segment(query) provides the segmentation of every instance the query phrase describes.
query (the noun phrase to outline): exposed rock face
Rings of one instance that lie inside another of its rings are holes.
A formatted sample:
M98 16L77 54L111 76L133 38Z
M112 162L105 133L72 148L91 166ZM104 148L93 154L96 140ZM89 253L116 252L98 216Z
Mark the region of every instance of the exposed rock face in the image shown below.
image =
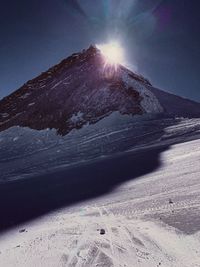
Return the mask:
M105 68L103 57L100 52L96 47L91 46L88 50L85 50L81 53L74 54L38 77L28 82L19 89L7 97L0 101L0 131L15 125L26 126L35 129L56 128L60 134L66 134L74 128L79 128L88 123L93 123L110 114L114 111L118 111L123 114L142 114L151 112L155 113L162 112L162 108L154 95L146 88L146 84L150 85L148 81L121 66L116 70L110 67Z
M109 115L114 111L118 111L123 114L141 115L147 113L162 113L164 110L154 92L150 83L142 77L121 66L116 69L110 66L105 67L104 59L100 51L96 47L92 46L88 49L80 53L74 54L34 79L28 82L15 92L0 101L0 131L4 130L13 126L19 126L28 127L39 130L49 128L56 128L59 134L65 135L75 128L80 128L86 124L92 124Z

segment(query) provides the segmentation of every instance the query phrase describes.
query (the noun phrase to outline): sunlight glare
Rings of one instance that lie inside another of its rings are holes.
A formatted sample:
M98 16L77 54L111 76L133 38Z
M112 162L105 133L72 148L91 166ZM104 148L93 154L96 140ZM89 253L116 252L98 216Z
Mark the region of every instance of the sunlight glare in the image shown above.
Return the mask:
M97 45L97 48L100 50L104 57L106 61L106 64L111 65L115 65L122 64L124 61L124 54L122 46L119 43L115 42L109 42L111 43Z

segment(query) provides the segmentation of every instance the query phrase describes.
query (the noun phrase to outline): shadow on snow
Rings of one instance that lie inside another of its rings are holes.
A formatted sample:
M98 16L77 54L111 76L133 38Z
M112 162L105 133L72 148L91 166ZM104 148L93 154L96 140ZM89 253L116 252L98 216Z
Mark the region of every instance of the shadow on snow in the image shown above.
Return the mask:
M154 171L161 165L160 154L168 148L168 146L164 146L159 148L131 153L129 152L113 158L97 160L89 164L67 169L53 173L42 175L25 180L20 180L5 184L0 185L0 212L1 216L0 223L0 231L1 231L37 217L59 208L68 206L81 201L97 197L108 193L114 189L117 186L129 180L135 179L141 176Z

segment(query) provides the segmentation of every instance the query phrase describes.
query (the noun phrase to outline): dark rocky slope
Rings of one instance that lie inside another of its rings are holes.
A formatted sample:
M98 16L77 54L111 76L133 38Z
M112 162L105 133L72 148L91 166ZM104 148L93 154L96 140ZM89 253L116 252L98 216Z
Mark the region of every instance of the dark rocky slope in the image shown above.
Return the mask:
M112 66L105 66L105 60L100 51L96 47L92 46L90 48L79 53L74 54L34 79L28 82L16 91L0 101L0 132L13 126L19 126L28 127L39 130L49 128L54 128L63 136L75 128L80 128L86 124L92 124L109 115L114 111L118 111L122 114L142 115L148 113L161 113L166 112L175 115L187 116L200 115L200 104L165 93L156 89L144 78L119 65L117 69Z
M119 66L116 71L112 66L105 68L104 59L99 50L95 47L91 46L89 49L71 56L42 74L38 77L28 82L15 92L0 101L0 131L16 125L38 129L53 128L57 129L59 133L66 134L74 128L79 128L88 123L92 124L115 111L118 111L123 114L132 114L159 113L163 110L156 98L146 87L148 81L124 68L123 66Z

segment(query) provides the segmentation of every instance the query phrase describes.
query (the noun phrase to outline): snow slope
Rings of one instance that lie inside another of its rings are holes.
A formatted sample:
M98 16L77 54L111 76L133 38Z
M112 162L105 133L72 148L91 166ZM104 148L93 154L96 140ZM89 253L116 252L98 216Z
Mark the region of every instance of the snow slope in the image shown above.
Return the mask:
M146 79L121 66L113 73L112 69L105 70L102 55L94 46L87 50L73 55L26 84L9 96L0 101L0 229L0 266L72 266L101 266L146 267L161 266L200 267L200 219L199 215L200 203L200 169L199 165L200 155L198 148L200 144L200 104L174 96L154 88ZM182 116L197 117L189 119Z
M32 177L64 168L87 163L100 158L109 157L133 148L135 149L156 144L160 145L159 140L165 145L171 144L192 138L199 134L200 126L200 119L194 119L189 120L185 119L176 119L159 117L152 115L134 117L126 115L122 115L118 112L116 112L101 120L97 123L93 125L89 125L79 130L74 130L69 134L64 137L56 134L56 131L47 129L42 131L33 130L28 128L14 127L0 133L0 166L1 172L0 183L7 182L13 180Z
M12 267L57 266L95 266L160 267L200 267L200 261L200 167L199 163L200 157L199 147L200 139L174 145L161 153L161 164L157 169L138 178L123 183L105 195L60 209L47 215L15 227L0 236L0 266ZM180 132L184 133L188 127L194 126L197 120L183 121L181 125L167 128L166 136L175 135L182 140ZM133 152L123 152L123 157L130 158ZM100 229L105 229L105 235L100 235ZM140 154L141 150L137 150L136 155ZM160 146L158 142L153 145Z

